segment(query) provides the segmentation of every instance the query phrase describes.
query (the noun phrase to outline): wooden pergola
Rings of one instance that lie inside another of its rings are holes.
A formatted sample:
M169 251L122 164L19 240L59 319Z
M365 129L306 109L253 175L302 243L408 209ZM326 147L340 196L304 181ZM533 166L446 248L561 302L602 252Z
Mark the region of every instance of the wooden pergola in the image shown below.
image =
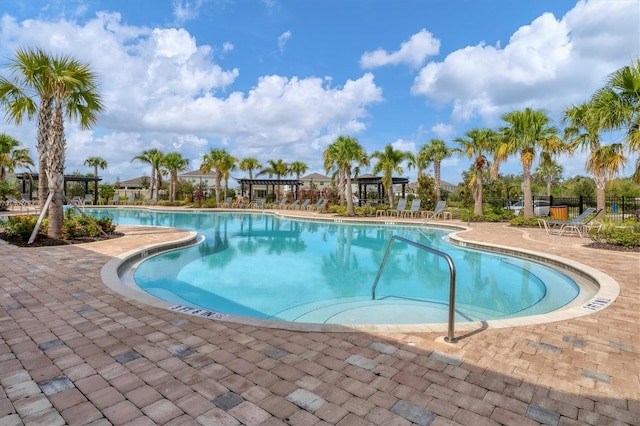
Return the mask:
M271 186L271 192L275 194L275 188L281 186L290 186L291 188L295 188L294 197L297 197L299 187L303 185L303 182L293 179L238 179L238 183L240 184L241 188L241 193L244 198L246 186L248 186L248 190L249 198L253 200L253 186L256 185L265 186L268 195L269 189Z
M88 186L89 182L94 182L95 186L95 190L93 196L93 204L97 206L98 196L97 190L98 186L98 182L103 179L97 176L68 175L64 175L63 187L66 194L67 190L67 182L84 182L85 194L88 194ZM22 193L28 194L31 198L34 192L33 183L38 181L38 173L23 173L21 174L16 174L16 179L20 180L22 185Z
M385 188L382 182L382 177L376 176L363 176L355 179L355 182L358 186L358 194L359 200L358 204L361 206L364 204L371 203L384 204L386 200ZM409 179L404 177L392 177L392 186L401 185L402 189L402 198L405 198L406 186L409 182ZM367 201L367 186L375 186L376 190L377 198Z

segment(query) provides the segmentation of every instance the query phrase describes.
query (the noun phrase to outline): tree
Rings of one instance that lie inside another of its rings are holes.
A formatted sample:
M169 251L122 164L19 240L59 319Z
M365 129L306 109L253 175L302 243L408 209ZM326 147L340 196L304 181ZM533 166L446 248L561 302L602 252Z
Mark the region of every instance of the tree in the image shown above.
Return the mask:
M100 157L94 156L95 157L90 157L85 160L84 164L89 166L94 167L94 176L98 178L98 169L105 170L108 165L107 161Z
M539 165L534 173L534 177L538 177L542 181L545 183L546 189L546 195L551 197L551 188L553 183L559 183L562 178L563 167L554 161L549 163L543 162Z
M481 216L483 212L483 171L487 168L489 163L486 156L496 148L497 140L497 136L495 132L489 129L476 129L478 128L467 131L464 138L457 138L453 140L461 147L456 151L474 161L472 167L474 175L470 182L470 186L473 192L474 208L474 214Z
M253 170L257 170L261 168L263 166L259 163L258 159L250 157L247 157L240 161L239 165L239 169L243 171L248 172L249 176L249 179L253 179Z
M433 163L434 167L435 188L436 198L437 200L441 200L440 180L441 174L441 164L443 160L449 157L453 154L454 150L447 147L445 141L438 139L431 139L428 145L424 145L419 149L418 158L422 159L426 165Z
M257 175L262 175L267 174L271 179L275 174L276 179L280 179L285 176L289 173L289 165L281 159L276 160L267 160L268 165L264 167ZM278 193L280 192L280 188L278 184Z
M204 155L200 170L205 173L209 173L215 170L215 182L216 204L220 204L221 200L220 194L221 190L221 183L223 178L229 171L229 165L235 163L236 159L228 153L225 149L213 148L210 152Z
M163 156L161 164L168 170L170 176L169 191L170 201L174 202L176 198L176 192L178 177L178 173L182 172L187 170L189 164L189 160L182 157L180 153L176 152L172 152Z
M309 169L307 164L303 162L299 161L293 161L289 166L289 172L296 175L296 180L300 180L302 174L307 173L305 172Z
M593 95L591 101L601 124L602 129L609 130L623 130L625 134L624 142L629 151L636 154L640 153L640 56L630 65L621 68L610 75L605 86ZM636 183L640 182L640 156L638 158L632 180Z
M581 148L588 151L588 155L585 168L593 177L596 189L596 203L597 209L605 209L605 191L607 179L615 176L624 163L624 158L616 147L606 148L601 145L600 134L603 129L602 109L597 108L593 102L588 102L566 108L564 114L563 123L569 123L564 132L564 138L574 149ZM607 153L612 157L606 158Z
M410 159L411 155L410 153L394 149L392 145L388 143L385 147L383 151L376 151L371 154L371 158L378 159L372 171L373 174L383 173L382 182L387 191L388 198L390 206L393 206L394 201L393 182L393 173L402 174L404 171L401 165L402 162Z
M137 160L142 162L151 166L150 183L150 197L154 199L154 188L156 189L155 198L159 199L159 192L161 185L161 175L159 171L161 167L162 159L164 155L161 151L153 147L152 149L146 150L141 154L135 157L130 161L132 162Z
M8 64L15 81L0 78L0 100L7 106L9 119L19 125L24 115L31 117L38 111L39 196L42 201L47 187L50 193L55 194L49 212L48 237L60 239L63 216L63 183L66 143L64 132L64 118L77 119L82 129L89 129L97 120L97 115L103 110L101 98L97 91L97 77L87 65L67 56L51 56L41 50L18 49L15 58ZM39 107L35 104L39 98Z
M8 135L4 134L0 134L0 181L5 179L7 173L14 173L18 167L25 167L35 165L31 157L30 157L28 148L19 148L20 142Z
M541 150L545 153L545 157L550 157L562 151L564 145L557 135L557 129L550 125L550 120L544 111L527 108L521 111L515 111L504 114L502 118L508 125L500 129L508 153L519 153L523 169L523 184L524 218L534 218L531 182L531 168L536 156L537 151Z
M355 138L348 136L339 136L332 144L328 145L323 153L324 167L328 174L332 170L339 171L338 176L343 176L346 183L346 192L347 214L350 216L355 216L355 209L353 204L352 181L352 173L358 171L360 166L368 166L369 160L364 149Z

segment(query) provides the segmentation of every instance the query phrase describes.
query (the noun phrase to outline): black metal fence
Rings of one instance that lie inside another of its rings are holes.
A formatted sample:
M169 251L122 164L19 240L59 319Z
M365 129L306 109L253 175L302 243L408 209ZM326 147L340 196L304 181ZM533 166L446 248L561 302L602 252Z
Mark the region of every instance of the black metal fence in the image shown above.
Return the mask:
M604 213L607 218L615 222L621 222L628 219L633 219L640 220L640 197L610 197L605 197L605 209ZM551 207L567 207L568 218L572 218L579 215L588 208L596 208L596 197L586 197L582 196L576 197L533 196L533 201L541 200L549 202ZM504 207L510 206L507 200L500 200L491 200L490 204L496 207L501 204Z

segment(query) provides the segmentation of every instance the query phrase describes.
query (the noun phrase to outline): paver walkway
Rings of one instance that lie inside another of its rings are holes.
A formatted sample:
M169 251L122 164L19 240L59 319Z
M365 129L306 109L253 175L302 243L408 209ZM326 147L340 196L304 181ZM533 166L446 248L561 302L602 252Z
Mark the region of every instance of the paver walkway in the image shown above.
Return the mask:
M221 322L150 307L115 293L102 284L100 270L113 256L153 242L174 240L186 234L182 231L127 226L125 238L105 242L63 247L20 249L0 241L0 425L121 425L284 425L433 425L452 424L475 425L516 424L520 426L541 424L564 425L640 425L640 254L596 250L582 247L583 240L573 237L549 238L539 229L517 229L501 224L472 224L472 230L461 234L465 239L523 248L569 258L605 272L621 285L621 294L610 307L590 315L554 323L513 328L487 329L465 334L457 345L442 343L440 333L385 334L297 332Z

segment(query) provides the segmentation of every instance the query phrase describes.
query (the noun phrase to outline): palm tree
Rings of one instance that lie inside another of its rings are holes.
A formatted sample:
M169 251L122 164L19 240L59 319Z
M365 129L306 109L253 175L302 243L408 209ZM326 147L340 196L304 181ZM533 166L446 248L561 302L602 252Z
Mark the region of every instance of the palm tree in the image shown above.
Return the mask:
M170 175L169 193L171 202L174 202L176 198L176 190L178 178L178 173L186 171L189 164L189 160L182 157L180 153L176 152L172 152L163 156L162 161L162 166L166 168Z
M275 174L276 179L280 179L285 176L289 173L289 165L281 159L276 160L267 160L268 165L262 168L258 174L258 175L262 175L267 174L271 179ZM278 184L278 193L280 193L280 187Z
M602 122L597 110L592 103L587 102L566 108L564 113L563 122L568 124L564 131L564 138L571 145L573 149L581 148L589 152L586 165L586 169L592 174L596 187L596 205L599 210L605 208L605 190L607 178L607 170L608 166L602 162L604 153L601 149L600 135Z
M328 145L323 153L324 167L327 173L333 170L338 170L338 175L346 180L346 188L347 214L350 216L355 216L355 211L353 203L352 184L352 173L358 171L361 166L367 166L369 163L369 159L364 149L355 138L347 136L339 136L332 144Z
M306 172L309 168L307 164L303 162L299 161L293 161L289 166L289 172L296 175L296 180L300 180L302 174L306 173Z
M438 139L431 139L428 145L423 145L420 149L417 157L427 165L433 163L434 167L435 187L436 197L438 201L441 200L440 182L441 172L441 162L452 155L454 151L453 149L447 147L445 141Z
M215 170L215 183L216 203L220 204L221 199L220 195L221 189L221 183L224 176L228 174L231 169L229 165L234 165L237 160L224 149L214 148L209 153L204 155L200 170L205 173L209 173Z
M4 134L0 134L0 181L5 179L7 173L14 173L18 167L34 166L34 162L30 156L28 148L17 148L20 146L20 142L12 137L3 133Z
M94 167L94 175L97 179L98 175L98 169L105 170L108 165L107 161L104 159L100 157L94 156L95 157L90 157L85 160L84 164L89 166ZM97 192L98 188L97 187L97 180L96 182L96 186L95 191Z
M130 161L132 162L136 160L140 161L151 166L150 187L150 197L154 199L154 188L156 188L155 198L159 198L159 189L160 191L162 177L160 172L162 161L164 154L159 150L153 147L152 149L146 150L141 154L135 157Z
M479 216L483 214L483 173L489 163L485 154L492 153L496 146L496 133L489 129L476 129L478 128L467 131L464 138L457 138L453 140L462 147L456 151L474 161L472 168L475 173L475 177L472 180L474 203L474 214Z
M230 172L238 167L236 165L238 159L230 154L226 154L222 160L221 166L222 176L224 182L225 198L229 190L228 186L228 182L230 177Z
M622 130L626 132L624 143L629 151L635 153L640 153L640 56L630 65L621 68L610 75L605 86L594 94L591 100L597 115L601 120L601 127L605 130ZM634 182L640 182L640 156L636 162L636 167L633 177Z
M551 160L550 162L541 162L536 170L535 175L545 182L546 188L546 192L547 196L551 196L551 187L553 182L560 180L563 171L563 167L555 161Z
M46 177L49 193L61 195L53 197L49 215L48 237L60 239L63 217L63 189L66 142L64 131L64 116L79 121L81 128L88 129L97 121L97 114L103 110L100 96L97 92L97 76L92 72L87 64L82 64L73 58L64 56L51 56L40 50L25 50L19 49L14 60L10 62L9 66L15 78L13 83L5 79L0 79L0 99L8 106L10 119L19 124L25 112L30 118L39 109L38 126L38 147L40 170L39 181ZM36 108L35 100L30 97L28 93L34 93L40 100L40 107ZM39 183L39 194L44 194L44 187Z
M550 120L544 110L534 110L529 107L521 111L515 111L504 114L502 118L509 125L500 129L509 153L520 152L520 160L523 166L523 182L524 218L530 218L534 217L533 203L531 185L531 168L538 149L545 153L546 157L557 154L563 150L563 143L557 135L557 129L550 125Z
M257 170L261 168L263 166L259 163L258 159L250 157L247 157L240 161L239 165L239 169L243 171L248 172L249 176L249 179L253 179L253 170Z
M388 197L389 205L393 206L394 199L393 184L393 173L402 174L404 171L401 165L402 162L411 158L411 153L394 149L392 145L388 143L385 147L383 151L375 151L370 157L378 160L373 168L372 173L375 174L382 173L382 185L386 188Z

